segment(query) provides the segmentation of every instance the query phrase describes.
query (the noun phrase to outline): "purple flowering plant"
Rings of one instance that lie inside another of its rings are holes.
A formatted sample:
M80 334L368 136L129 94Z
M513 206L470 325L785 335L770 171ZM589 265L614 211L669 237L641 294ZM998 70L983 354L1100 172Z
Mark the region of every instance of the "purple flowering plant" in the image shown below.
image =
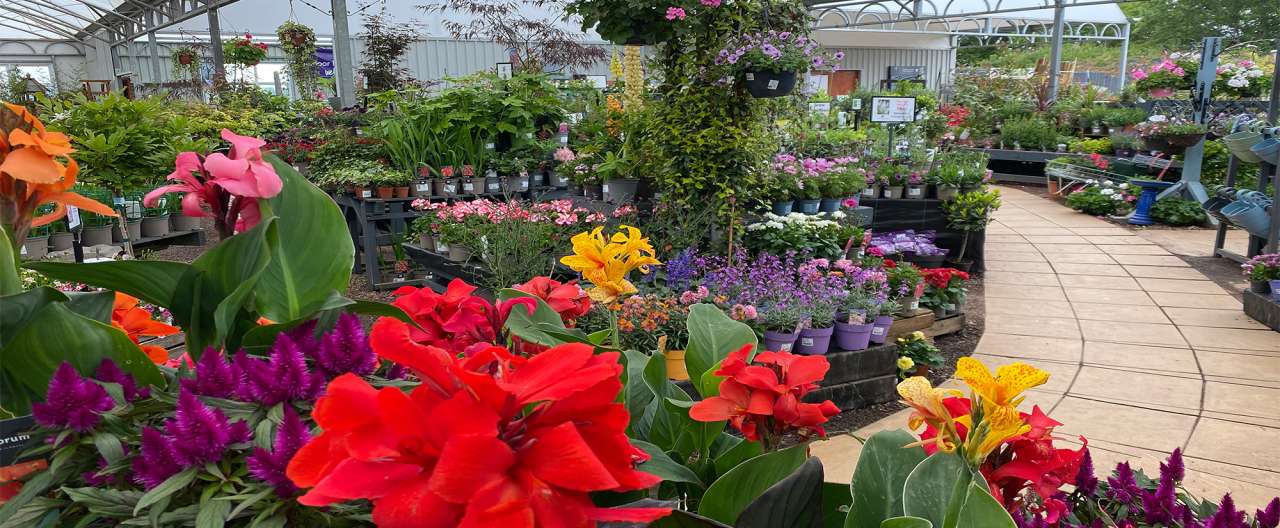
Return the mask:
M1266 254L1260 254L1246 261L1242 266L1244 274L1254 281L1280 280L1280 253L1270 253Z
M358 317L342 313L329 331L318 332L315 320L278 334L264 356L253 356L241 351L230 355L209 347L191 370L162 368L166 381L162 386L143 387L108 358L88 377L68 363L61 363L51 381L44 402L34 404L33 447L21 456L50 460L50 468L26 482L21 495L5 507L33 520L55 511L58 518L73 519L94 515L109 525L147 523L148 518L164 520L160 524L226 526L328 526L350 522L342 517L360 514L359 506L337 506L324 510L300 506L294 499L301 493L284 473L291 458L312 437L311 409L330 379L348 373L367 376L377 384L397 384L393 371L373 378L380 366Z
M844 57L843 52L828 53L819 47L818 43L806 34L783 31L771 30L770 31L744 34L730 41L726 47L720 50L715 60L716 65L731 72L764 71L776 73L807 71L813 69L833 69Z

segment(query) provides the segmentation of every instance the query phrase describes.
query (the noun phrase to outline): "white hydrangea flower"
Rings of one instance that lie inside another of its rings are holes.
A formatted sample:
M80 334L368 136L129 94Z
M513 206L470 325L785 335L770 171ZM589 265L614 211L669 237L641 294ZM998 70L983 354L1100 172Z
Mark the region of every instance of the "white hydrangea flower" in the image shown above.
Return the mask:
M1264 76L1264 72L1260 69L1255 68L1248 70L1243 75L1248 78L1256 78Z
M1121 201L1125 199L1123 195L1121 194L1116 194L1112 195L1113 200L1117 201Z
M1160 123L1168 121L1168 117L1164 115L1157 114L1149 117L1147 121L1153 122Z
M1100 191L1100 195L1101 194L1105 196L1111 196L1115 194L1115 190L1109 188L1105 188Z
M785 225L779 222L770 220L772 221L765 222L765 226L775 229L784 229Z
M1233 77L1227 81L1227 85L1232 87L1239 88L1243 88L1249 86L1249 82L1247 78L1238 75Z

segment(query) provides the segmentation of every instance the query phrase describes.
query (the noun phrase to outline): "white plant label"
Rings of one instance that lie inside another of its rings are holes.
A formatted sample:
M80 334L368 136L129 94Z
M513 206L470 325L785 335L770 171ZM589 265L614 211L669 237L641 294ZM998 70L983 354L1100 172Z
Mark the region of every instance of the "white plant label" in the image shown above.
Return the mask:
M455 193L456 191L456 186L452 184L448 184L444 186L445 193L450 194Z
M500 189L500 183L495 181L487 182L487 187L489 192L498 192Z
M609 188L608 184L603 184L602 187L602 191L603 193L607 193L609 192Z
M921 196L922 194L922 189L918 187L913 187L909 189L909 195L912 196Z
M522 178L521 180L521 184L520 186L521 190L528 190L529 188L529 180Z
M780 83L780 81L776 79L774 79L769 81L768 80L767 87L769 90L773 90L777 89Z
M867 188L862 191L862 195L868 197L872 197L874 198L876 193L875 192L874 188Z
M69 228L73 229L81 224L81 219L78 208L74 206L67 206L66 216Z
M361 194L362 198L371 198L372 196L372 191L365 189L367 190L362 190Z
M881 336L879 335L884 335L885 331L885 328L877 326L872 328L872 335Z
M814 345L814 341L813 338L807 337L801 337L800 342L801 346L810 347Z
M474 184L471 182L465 182L463 185L463 191L466 192L471 193L469 192L474 192Z
M416 184L415 188L417 192L428 192L430 187L429 184L425 183L418 183L420 184Z
M748 81L754 81L755 77L753 73L749 72L745 74L745 79Z
M793 343L785 343L780 346L780 351L784 352L788 352L792 351Z

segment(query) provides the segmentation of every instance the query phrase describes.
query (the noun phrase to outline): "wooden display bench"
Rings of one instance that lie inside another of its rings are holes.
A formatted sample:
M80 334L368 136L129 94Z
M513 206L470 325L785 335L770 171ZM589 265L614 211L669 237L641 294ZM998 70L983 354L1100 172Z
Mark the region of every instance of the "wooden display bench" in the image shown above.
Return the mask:
M1270 299L1269 295L1257 293L1246 289L1243 293L1243 298L1244 312L1250 317L1267 326L1276 331L1280 331L1280 304Z
M196 229L188 231L172 231L165 235L153 237L141 237L130 241L135 248L139 247L151 245L180 245L203 246L206 242L207 233L202 229Z

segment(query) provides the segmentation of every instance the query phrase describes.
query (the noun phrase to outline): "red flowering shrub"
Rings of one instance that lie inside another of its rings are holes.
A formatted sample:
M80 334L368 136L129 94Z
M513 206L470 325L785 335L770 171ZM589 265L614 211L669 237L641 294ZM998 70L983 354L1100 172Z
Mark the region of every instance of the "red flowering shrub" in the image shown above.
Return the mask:
M379 342L385 343L411 341L418 344L434 346L457 353L470 353L499 341L502 319L498 309L490 302L480 297L472 295L476 288L459 279L454 279L442 295L428 288L420 288L408 286L397 289L394 293L397 297L393 304L406 312L418 326L413 326L394 318L381 318L373 325L372 334L375 351Z
M635 470L635 464L648 459L644 452L632 446L624 433L630 418L624 405L615 401L621 389L619 353L593 354L593 347L579 344L560 345L528 360L492 346L462 360L439 348L411 341L389 348L383 344L376 352L413 370L423 383L408 393L392 386L378 390L351 373L333 380L312 414L323 432L303 447L289 463L287 474L300 488L311 488L298 502L319 507L348 500L367 499L373 503L373 522L382 527L589 527L600 521L649 522L670 513L668 508L596 508L587 494L598 491L625 491L654 487L662 478Z
M690 408L690 417L698 421L709 422L727 420L749 440L762 442L767 450L773 448L786 432L796 431L803 435L826 436L821 425L840 411L830 400L818 404L802 403L802 398L818 386L817 382L823 379L830 365L824 356L802 356L784 352L761 352L747 362L753 346L746 345L724 359L715 375L727 377L719 385L719 395L704 399Z

